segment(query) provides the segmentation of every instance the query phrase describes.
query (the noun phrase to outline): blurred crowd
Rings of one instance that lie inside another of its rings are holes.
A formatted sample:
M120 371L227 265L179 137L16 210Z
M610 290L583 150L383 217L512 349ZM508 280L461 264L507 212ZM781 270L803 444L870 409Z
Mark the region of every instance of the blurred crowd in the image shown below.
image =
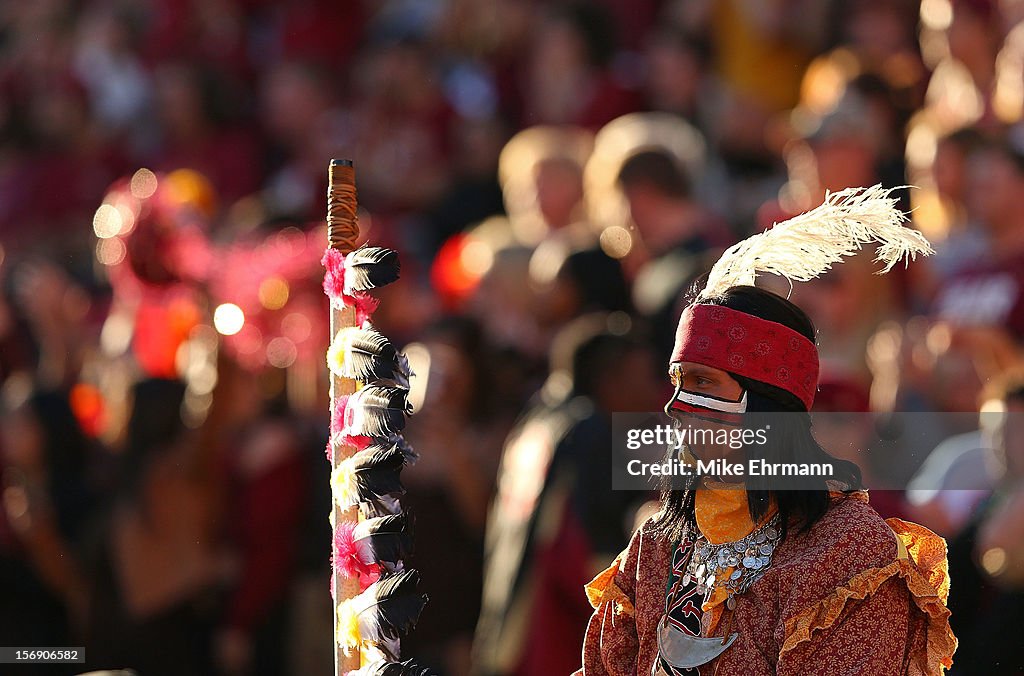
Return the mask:
M407 437L422 457L403 477L417 532L414 560L431 600L402 651L445 675L557 675L577 668L589 605L582 586L622 549L651 496L610 490L611 412L659 410L671 392L665 372L676 320L694 284L729 244L820 204L825 191L878 184L892 188L937 253L880 277L867 251L814 282L783 289L816 322L822 359L821 411L926 415L928 436L907 453L870 445L859 418L820 430L825 447L860 463L867 481L883 473L911 487L871 494L879 513L916 520L944 535L950 544L952 625L961 642L953 674L1024 672L1024 425L1012 414L981 425L981 412L1024 412L1024 4L1019 0L292 0L36 0L0 4L0 645L85 647L87 668L134 667L142 676L324 674L332 669L327 390L328 305L319 287L328 161L341 156L355 160L363 240L400 250L403 279L382 291L373 325L406 350L416 372ZM78 673L39 665L30 673Z

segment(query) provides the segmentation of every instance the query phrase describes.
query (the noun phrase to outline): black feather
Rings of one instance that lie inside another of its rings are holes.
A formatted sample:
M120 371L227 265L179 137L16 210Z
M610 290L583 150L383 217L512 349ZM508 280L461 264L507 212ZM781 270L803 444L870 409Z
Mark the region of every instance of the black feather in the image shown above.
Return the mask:
M408 389L380 384L371 384L364 387L351 396L346 407L346 434L374 437L387 437L404 429L406 419L411 413L411 407L407 401Z
M404 494L405 490L400 479L400 473L404 465L404 456L395 446L389 447L369 447L353 455L351 459L358 498L363 516L372 517L392 514L398 506L396 500L397 496Z
M418 594L416 590L420 580L420 573L413 568L381 579L373 584L376 609L376 617L379 622L379 629L381 638L397 638L409 632L415 625L428 599L427 594Z
M403 436L399 434L389 436L387 442L398 447L403 454L407 466L413 466L419 459L419 453L416 452Z
M400 500L398 495L386 495L382 496L377 496L360 502L358 506L362 517L366 519L397 514L402 511Z
M439 676L438 672L434 671L429 668L418 665L411 659L401 662L392 662L382 661L372 666L370 672L365 676Z
M346 328L334 339L346 341L344 358L341 363L341 371L338 375L363 381L390 380L402 387L408 388L411 372L408 361L404 354L398 353L389 340L376 330L371 328Z
M398 564L413 553L413 536L411 519L407 511L399 514L367 519L357 525L353 534L353 539L359 547L365 546L368 550L366 560L362 563L378 563L388 572L395 572Z
M364 450L382 451L385 450L393 450L401 454L404 462L407 466L413 465L419 456L402 436L396 434L385 438L381 437L371 438L371 442Z
M400 264L397 252L391 249L381 247L363 246L349 253L345 259L345 282L346 292L359 292L381 287L396 281L400 274Z

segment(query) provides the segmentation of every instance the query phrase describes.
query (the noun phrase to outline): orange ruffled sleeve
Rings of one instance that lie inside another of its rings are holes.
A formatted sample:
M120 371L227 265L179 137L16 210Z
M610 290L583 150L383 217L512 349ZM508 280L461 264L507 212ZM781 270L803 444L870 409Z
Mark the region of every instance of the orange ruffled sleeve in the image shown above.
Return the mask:
M957 644L948 621L950 613L946 606L949 590L948 568L945 541L924 527L894 518L886 521L897 537L897 559L886 566L869 569L855 576L829 596L785 620L785 636L780 653L780 658L810 639L815 632L827 630L839 622L850 605L863 601L891 580L901 580L912 602L908 619L906 661L903 672L912 676L928 676L940 674L952 665L952 656Z
M603 603L610 602L614 603L615 615L625 614L633 617L635 611L631 600L618 586L615 582L615 578L619 570L619 559L617 558L609 567L600 573L590 582L585 587L587 597L592 607L596 609Z
M636 607L636 572L644 538L642 527L633 536L627 549L618 555L609 567L596 576L585 588L588 599L595 610L590 619L585 633L582 654L582 667L573 676L635 676L637 672L637 661L640 648L637 626Z

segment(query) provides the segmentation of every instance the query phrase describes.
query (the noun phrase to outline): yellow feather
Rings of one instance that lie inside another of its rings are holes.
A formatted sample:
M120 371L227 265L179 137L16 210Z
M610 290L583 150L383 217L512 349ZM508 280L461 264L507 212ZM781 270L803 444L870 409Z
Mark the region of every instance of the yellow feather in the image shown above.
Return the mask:
M335 376L342 377L347 377L346 374L345 364L351 351L353 333L359 330L352 327L347 327L340 330L335 336L327 352L326 358L328 367Z
M346 655L350 655L352 651L360 646L361 640L358 611L355 605L354 598L341 603L338 607L337 612L336 643L342 647Z
M332 472L331 479L332 492L335 503L344 508L352 506L357 500L353 464L350 459L346 459L339 464Z

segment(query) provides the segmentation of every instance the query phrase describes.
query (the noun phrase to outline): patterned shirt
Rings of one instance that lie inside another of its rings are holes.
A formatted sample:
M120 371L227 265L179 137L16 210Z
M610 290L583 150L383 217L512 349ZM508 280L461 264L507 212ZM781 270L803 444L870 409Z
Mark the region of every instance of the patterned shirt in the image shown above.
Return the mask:
M710 594L710 590L703 594L698 593L696 579L690 579L688 584L683 584L693 547L694 537L688 532L685 538L678 543L673 552L666 594L666 600L668 623L677 629L691 636L700 636L701 628L702 606ZM670 676L698 676L698 670L694 668L689 669L674 667L661 658L660 667Z

